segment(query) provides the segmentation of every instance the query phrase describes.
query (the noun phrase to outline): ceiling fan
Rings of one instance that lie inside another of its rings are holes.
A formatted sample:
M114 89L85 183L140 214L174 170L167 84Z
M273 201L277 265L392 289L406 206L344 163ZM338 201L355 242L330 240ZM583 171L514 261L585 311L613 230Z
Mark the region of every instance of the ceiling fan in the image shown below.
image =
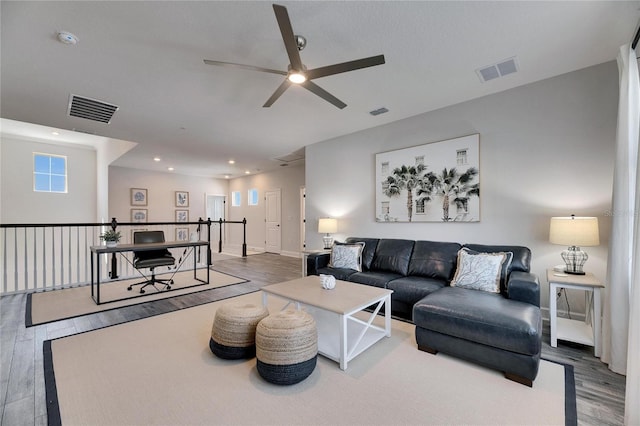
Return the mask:
M286 77L282 84L280 85L262 107L270 107L284 92L292 84L299 85L341 109L347 105L310 80L382 64L385 63L384 54L308 70L301 60L299 52L305 47L306 43L304 37L294 34L286 7L274 4L273 7L290 63L287 71L276 70L249 65L211 60L204 60L206 65L227 66L282 75Z

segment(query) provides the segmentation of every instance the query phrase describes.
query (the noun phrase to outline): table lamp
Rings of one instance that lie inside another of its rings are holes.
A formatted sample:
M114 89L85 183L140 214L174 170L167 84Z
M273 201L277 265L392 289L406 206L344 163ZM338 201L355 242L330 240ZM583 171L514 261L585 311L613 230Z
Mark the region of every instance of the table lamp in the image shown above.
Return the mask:
M323 238L324 245L324 249L331 249L333 242L333 238L329 235L337 232L337 219L333 218L320 218L318 225L318 233L324 233L325 235Z
M552 244L556 244L568 246L568 249L563 251L561 255L566 265L565 274L584 275L583 266L588 258L587 253L581 250L579 246L595 246L599 245L599 234L598 221L596 217L577 217L573 214L569 217L551 217L549 239Z

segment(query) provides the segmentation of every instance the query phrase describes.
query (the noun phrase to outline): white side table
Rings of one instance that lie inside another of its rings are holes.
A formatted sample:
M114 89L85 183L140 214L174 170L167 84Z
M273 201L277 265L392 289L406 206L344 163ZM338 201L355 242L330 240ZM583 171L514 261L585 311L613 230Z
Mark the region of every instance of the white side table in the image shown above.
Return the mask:
M605 287L591 272L584 275L573 275L547 269L547 280L549 284L549 305L551 336L551 347L557 347L557 340L564 340L593 346L595 356L599 357L601 353L601 289ZM581 290L593 295L593 303L591 308L587 303L587 312L585 312L585 322L563 318L557 318L557 293L560 288ZM591 313L591 324L588 322Z
M322 249L318 250L304 250L301 252L302 256L302 277L305 277L307 274L307 259L310 254L317 253L330 253L332 249Z

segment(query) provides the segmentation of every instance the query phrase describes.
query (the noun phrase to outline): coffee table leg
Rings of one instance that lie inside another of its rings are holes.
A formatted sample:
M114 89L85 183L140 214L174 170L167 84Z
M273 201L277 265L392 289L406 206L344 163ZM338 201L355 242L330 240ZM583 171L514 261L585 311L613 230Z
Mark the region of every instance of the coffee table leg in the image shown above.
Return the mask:
M347 348L348 350L347 341L347 322L348 318L344 315L340 315L340 365L340 370L346 370L347 366Z
M391 335L391 297L389 294L385 299L385 327L386 337L390 337Z

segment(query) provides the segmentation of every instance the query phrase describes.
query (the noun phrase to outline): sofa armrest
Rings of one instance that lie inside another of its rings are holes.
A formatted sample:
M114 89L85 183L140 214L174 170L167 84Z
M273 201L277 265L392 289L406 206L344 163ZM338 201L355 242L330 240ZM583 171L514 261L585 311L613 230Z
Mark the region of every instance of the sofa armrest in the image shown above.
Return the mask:
M537 275L527 272L515 271L510 274L508 282L508 295L509 299L515 300L531 304L540 307L540 285Z
M330 253L326 252L321 252L319 253L312 253L308 255L307 260L307 275L318 275L318 270L328 266L330 259Z

